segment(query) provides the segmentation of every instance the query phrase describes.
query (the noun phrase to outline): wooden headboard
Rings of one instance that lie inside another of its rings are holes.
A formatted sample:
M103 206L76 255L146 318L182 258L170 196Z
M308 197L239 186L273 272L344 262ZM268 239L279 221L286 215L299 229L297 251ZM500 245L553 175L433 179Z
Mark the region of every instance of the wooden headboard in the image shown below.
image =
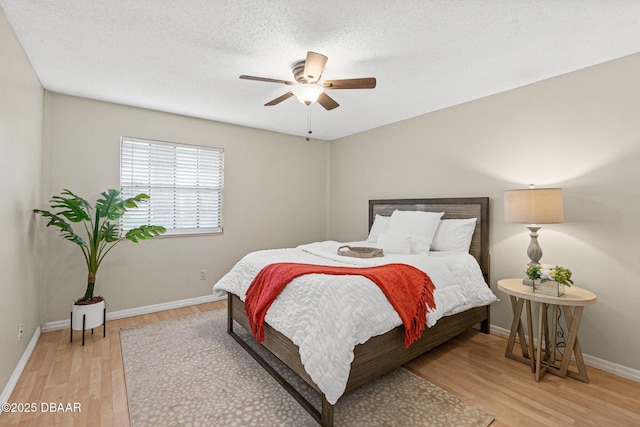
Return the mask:
M477 218L476 227L471 243L470 252L478 261L486 282L490 285L489 230L489 197L473 197L471 198L443 198L421 199L403 199L369 200L369 228L371 228L376 214L384 216L390 216L394 210L411 211L444 212L443 219L448 218L454 219Z

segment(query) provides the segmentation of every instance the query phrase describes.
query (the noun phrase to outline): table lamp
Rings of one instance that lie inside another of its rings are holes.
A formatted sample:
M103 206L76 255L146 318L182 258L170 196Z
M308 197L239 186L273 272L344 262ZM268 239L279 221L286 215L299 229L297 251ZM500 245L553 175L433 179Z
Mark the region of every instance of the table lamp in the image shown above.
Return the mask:
M530 260L528 266L538 265L543 253L537 240L538 236L537 231L541 228L538 224L562 223L564 218L563 211L562 188L535 188L532 186L528 189L504 191L504 213L506 222L530 224L527 227L530 231L531 240L527 250L527 254Z

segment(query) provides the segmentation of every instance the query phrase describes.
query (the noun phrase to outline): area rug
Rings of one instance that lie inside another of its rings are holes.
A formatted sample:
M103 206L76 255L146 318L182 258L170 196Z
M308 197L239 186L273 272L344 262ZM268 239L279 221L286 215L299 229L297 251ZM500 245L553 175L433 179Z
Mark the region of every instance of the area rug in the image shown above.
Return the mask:
M312 417L250 356L226 332L226 310L222 309L148 325L121 330L120 334L131 426L318 426ZM341 398L334 408L334 426L488 426L494 418L471 406L403 368L400 368ZM253 342L254 347L310 400L320 407L319 395L263 348ZM246 340L252 339L239 325L235 329Z

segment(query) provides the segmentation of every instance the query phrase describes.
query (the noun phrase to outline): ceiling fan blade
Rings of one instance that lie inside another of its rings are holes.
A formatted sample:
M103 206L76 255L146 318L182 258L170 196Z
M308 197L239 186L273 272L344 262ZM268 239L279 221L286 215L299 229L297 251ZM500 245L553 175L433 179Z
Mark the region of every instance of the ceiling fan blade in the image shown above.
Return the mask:
M285 100L289 98L294 95L293 92L290 91L279 97L263 105L268 106L272 106L276 105Z
M304 77L307 81L309 83L317 82L321 76L328 58L321 54L315 52L309 51L306 58L304 72Z
M321 105L327 110L331 110L338 107L339 105L336 101L325 93L324 92L319 95L317 102Z
M289 85L295 85L296 83L291 81L287 81L278 79L274 79L261 77L251 76L246 75L242 75L238 78L243 79L259 81L275 83L279 83Z
M326 90L343 89L371 89L376 87L376 78L372 77L366 78L343 79L339 80L325 80L322 85Z

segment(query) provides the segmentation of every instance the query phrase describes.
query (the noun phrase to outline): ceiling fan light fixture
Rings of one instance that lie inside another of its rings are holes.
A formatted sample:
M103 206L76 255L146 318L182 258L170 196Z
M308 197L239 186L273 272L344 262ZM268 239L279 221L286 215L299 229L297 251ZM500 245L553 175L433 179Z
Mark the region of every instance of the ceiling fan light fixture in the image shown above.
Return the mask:
M266 106L274 106L294 96L302 103L308 106L316 102L327 111L337 108L340 104L326 93L331 90L354 89L372 89L376 87L376 77L329 80L319 83L320 78L323 73L327 57L316 52L308 51L305 59L295 62L292 67L293 75L295 81L291 81L247 75L239 75L240 79L283 84L289 86L290 90L284 94L264 104Z
M323 87L316 83L310 83L306 84L300 84L295 87L291 90L300 102L306 105L309 105L317 101L318 98L324 91Z

